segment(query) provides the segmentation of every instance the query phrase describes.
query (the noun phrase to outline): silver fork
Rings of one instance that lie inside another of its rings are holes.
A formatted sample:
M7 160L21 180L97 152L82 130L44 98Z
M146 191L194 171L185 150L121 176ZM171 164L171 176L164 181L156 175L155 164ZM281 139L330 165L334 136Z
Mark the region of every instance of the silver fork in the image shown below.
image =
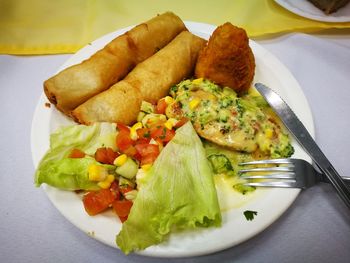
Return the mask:
M305 160L289 158L287 159L275 159L254 161L250 162L240 163L239 166L244 167L237 172L242 178L251 180L243 184L245 185L259 187L271 187L294 188L306 189L314 185L319 182L329 182L326 176L316 171L312 165ZM350 186L350 177L342 177L345 183ZM254 179L265 179L262 181L250 181Z

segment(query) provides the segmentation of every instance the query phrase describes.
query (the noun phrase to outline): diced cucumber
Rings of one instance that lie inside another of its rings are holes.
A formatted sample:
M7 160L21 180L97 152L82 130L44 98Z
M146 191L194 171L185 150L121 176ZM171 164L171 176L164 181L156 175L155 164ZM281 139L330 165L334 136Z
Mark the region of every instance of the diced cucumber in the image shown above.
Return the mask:
M127 186L134 188L135 186L135 182L132 181L121 176L120 176L118 180L119 182L119 187L129 187Z
M141 113L140 111L137 117L137 121L139 122L143 121L142 120L146 115L146 113L141 111Z
M116 168L116 173L126 178L131 179L135 177L138 170L138 164L130 158L128 157L126 162L122 165Z
M154 113L154 106L150 103L146 101L142 101L141 107L141 111L145 112L146 113Z

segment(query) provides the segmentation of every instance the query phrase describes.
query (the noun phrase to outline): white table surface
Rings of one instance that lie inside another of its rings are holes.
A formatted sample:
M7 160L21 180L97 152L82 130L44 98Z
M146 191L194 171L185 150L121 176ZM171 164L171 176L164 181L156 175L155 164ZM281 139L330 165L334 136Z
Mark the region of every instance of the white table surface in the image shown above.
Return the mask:
M0 262L164 262L165 258L153 258L134 255L124 256L118 249L114 249L98 242L79 230L64 218L52 205L42 189L34 187L33 182L34 167L31 159L30 138L31 123L35 107L41 93L43 81L51 76L70 55L30 56L15 56L1 55L0 60L0 188ZM350 34L320 35L289 34L267 40L257 41L280 59L289 69L299 82L311 107L315 124L316 140L341 175L350 175ZM182 259L167 259L168 262L350 262L350 212L340 200L330 185L321 184L302 192L287 212L265 231L244 243L230 249L206 256Z

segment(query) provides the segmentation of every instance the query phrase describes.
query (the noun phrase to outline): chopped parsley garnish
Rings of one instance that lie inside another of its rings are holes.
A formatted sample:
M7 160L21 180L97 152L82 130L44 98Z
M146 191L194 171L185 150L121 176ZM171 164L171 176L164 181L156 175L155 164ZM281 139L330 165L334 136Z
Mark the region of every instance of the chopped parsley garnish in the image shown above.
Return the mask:
M257 213L256 211L246 210L245 212L244 210L244 215L248 221L252 221L257 214Z

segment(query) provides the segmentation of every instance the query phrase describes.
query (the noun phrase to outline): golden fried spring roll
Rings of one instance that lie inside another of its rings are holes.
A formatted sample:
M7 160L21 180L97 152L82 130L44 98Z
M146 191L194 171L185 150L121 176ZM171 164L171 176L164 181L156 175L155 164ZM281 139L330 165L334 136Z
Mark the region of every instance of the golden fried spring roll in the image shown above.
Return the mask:
M141 101L144 100L153 103L168 94L170 87L192 74L199 51L204 47L206 41L198 37L187 31L183 31L171 42L165 47L154 55L138 65L128 74L126 78L112 86L111 88L95 96L79 106L72 112L72 116L80 123L87 124L104 121L109 122L122 122L126 124L131 124L136 120L140 107Z
M56 105L59 110L68 115L76 107L97 94L107 89L118 81L123 78L139 63L151 56L166 45L177 35L182 31L187 29L181 19L171 12L167 12L135 27L129 31L113 40L102 49L97 52L88 59L79 64L70 67L60 72L44 82L44 90L50 102Z

